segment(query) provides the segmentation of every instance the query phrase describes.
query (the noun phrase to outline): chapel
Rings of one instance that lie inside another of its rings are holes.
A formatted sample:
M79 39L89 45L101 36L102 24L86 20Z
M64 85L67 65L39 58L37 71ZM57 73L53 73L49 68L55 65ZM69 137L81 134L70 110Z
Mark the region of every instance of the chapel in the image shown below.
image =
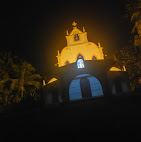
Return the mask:
M43 96L45 104L50 104L68 102L72 102L80 100L87 100L93 98L97 98L111 96L129 92L130 88L129 84L128 77L125 66L115 66L116 64L115 60L106 59L103 50L103 46L102 48L99 41L98 44L88 41L87 35L84 26L82 30L78 29L76 21L72 23L73 28L71 32L66 31L66 37L67 44L60 52L58 49L57 57L57 63L53 72L52 71L52 76L48 82L43 81Z

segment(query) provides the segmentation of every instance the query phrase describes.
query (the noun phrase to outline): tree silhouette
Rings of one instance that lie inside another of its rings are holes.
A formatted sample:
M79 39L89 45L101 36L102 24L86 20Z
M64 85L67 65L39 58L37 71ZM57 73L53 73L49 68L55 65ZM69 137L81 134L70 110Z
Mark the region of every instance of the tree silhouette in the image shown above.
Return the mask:
M131 45L132 46L127 46L121 49L120 52L120 60L122 64L126 66L127 70L127 71L129 75L130 84L133 90L136 88L139 88L141 85L139 81L141 77L141 60L138 59L137 53L134 47Z
M29 95L34 96L36 92L36 90L38 90L39 89L41 85L40 82L41 76L39 74L35 74L33 73L35 70L35 68L30 64L26 62L22 62L20 66L19 67L20 69L19 70L20 72L18 86L18 92L17 96L18 95L16 99L18 99L15 101L20 101L24 96L25 95L31 94ZM28 87L29 85L30 87L30 88Z
M4 105L6 105L11 102L14 96L12 93L13 90L15 90L16 86L18 80L12 77L14 76L12 75L14 71L16 68L16 64L14 64L11 53L10 52L8 53L4 52L6 53L0 53L0 101L3 102Z
M126 66L128 74L129 74L130 83L133 90L136 88L140 88L141 86L141 0L125 0L126 3L125 4L127 12L128 17L130 20L131 24L133 24L133 26L131 32L131 33L134 37L133 39L129 40L129 45L126 46L120 50L120 59L123 65L124 64Z
M0 100L1 104L6 105L15 102L17 102L21 101L24 96L29 95L34 96L32 97L37 98L37 92L40 88L41 84L40 85L41 76L38 74L34 74L35 70L35 68L30 64L24 61L23 61L16 56L11 56L13 55L9 52L10 53L0 53Z

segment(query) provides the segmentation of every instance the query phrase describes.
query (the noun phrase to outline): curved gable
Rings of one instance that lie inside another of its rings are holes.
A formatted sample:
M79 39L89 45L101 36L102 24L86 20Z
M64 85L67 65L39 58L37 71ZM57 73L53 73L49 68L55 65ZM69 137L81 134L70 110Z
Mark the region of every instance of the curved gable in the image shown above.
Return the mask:
M70 36L74 35L75 33L79 34L84 33L76 27L73 27L73 29L69 35Z
M95 60L95 59L99 60L104 59L103 48L99 45L101 44L96 45L96 44L92 42L88 42L87 37L87 31L86 33L84 28L83 26L83 31L79 30L76 26L76 22L75 25L73 28L73 29L69 35L68 30L67 32L67 37L66 35L67 42L67 46L62 49L61 54L58 54L57 56L58 62L58 66L60 67L65 65L69 62L66 63L66 61L69 61L70 64L76 62L77 60L78 55L81 54L83 56L84 60Z

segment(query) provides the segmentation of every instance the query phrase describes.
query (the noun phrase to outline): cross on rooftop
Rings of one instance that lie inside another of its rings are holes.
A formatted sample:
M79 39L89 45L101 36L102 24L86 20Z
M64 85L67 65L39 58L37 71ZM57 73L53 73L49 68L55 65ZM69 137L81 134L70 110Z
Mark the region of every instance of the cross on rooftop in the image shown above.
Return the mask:
M77 24L75 21L71 24L74 26L78 25Z

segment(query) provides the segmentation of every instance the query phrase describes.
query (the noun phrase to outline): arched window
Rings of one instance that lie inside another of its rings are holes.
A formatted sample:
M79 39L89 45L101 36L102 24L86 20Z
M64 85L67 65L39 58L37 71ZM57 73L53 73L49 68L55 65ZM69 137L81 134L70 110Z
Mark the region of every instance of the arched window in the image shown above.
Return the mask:
M80 68L84 68L84 58L80 53L77 57L77 67Z
M84 58L80 53L77 57L77 61L79 59L83 59L84 61Z
M68 65L69 63L69 61L67 61L66 60L65 65Z
M77 67L80 68L84 68L84 63L83 59L78 59L77 62Z
M96 60L98 59L94 56L93 55L92 60Z

